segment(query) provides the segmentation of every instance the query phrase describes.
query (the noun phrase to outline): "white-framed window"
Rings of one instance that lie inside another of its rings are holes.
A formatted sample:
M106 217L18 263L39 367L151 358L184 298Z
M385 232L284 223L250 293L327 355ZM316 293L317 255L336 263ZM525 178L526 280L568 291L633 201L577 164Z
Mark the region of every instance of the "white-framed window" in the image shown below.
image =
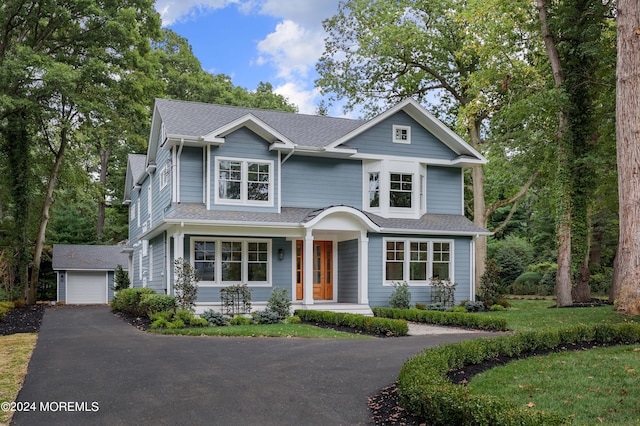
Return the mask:
M371 172L368 174L369 178L369 207L376 208L380 207L380 172Z
M363 209L385 217L411 218L416 219L426 212L426 186L425 182L426 170L425 165L418 162L391 160L384 160L380 161L368 161L363 163Z
M393 125L393 130L392 141L396 143L411 144L411 127L409 126L397 125Z
M411 285L429 285L432 278L453 281L453 240L386 238L383 241L384 282L386 286L395 282L404 281Z
M141 226L140 217L140 199L138 198L136 202L137 218L137 226L139 227Z
M148 254L149 241L147 240L142 240L142 255L146 257Z
M396 208L412 208L413 184L413 174L407 173L391 172L389 176L390 187L389 192L389 207Z
M224 286L243 283L253 286L270 286L271 262L271 241L264 239L243 239L198 237L191 239L191 258L197 276L200 280L198 285L207 286Z
M169 180L170 173L170 169L166 163L165 164L161 169L159 175L159 189L161 190L167 187Z
M130 219L132 223L136 218L136 203L132 203L130 206Z
M225 158L217 157L215 166L216 170L215 195L216 203L223 204L273 205L273 196L274 186L273 182L274 166L273 161L244 159Z

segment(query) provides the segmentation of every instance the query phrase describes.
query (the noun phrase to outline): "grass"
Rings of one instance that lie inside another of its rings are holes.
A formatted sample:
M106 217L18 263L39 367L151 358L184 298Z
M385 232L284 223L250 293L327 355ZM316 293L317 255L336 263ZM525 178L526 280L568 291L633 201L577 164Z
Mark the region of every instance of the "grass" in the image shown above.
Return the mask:
M170 329L148 329L149 332L160 334L200 336L235 336L258 337L291 337L314 338L335 338L358 339L369 339L374 337L354 333L342 332L330 329L322 328L306 324L264 324L260 325L239 325L215 327L192 328Z
M22 386L23 381L26 374L29 361L37 340L37 334L33 333L24 333L5 336L0 336L0 403L5 402L11 402L15 400ZM13 413L9 411L4 411L0 410L0 425L4 425L9 423Z
M473 393L491 394L501 399L510 401L521 407L558 413L572 419L574 424L582 425L593 424L625 425L640 424L640 388L638 382L640 371L640 345L620 346L567 353L557 353L544 356L538 356L514 362L502 367L495 368L477 376L471 380L470 385Z
M640 322L640 317L631 318L619 312L614 311L611 306L580 308L548 308L556 305L554 300L510 300L512 307L507 310L482 313L480 315L500 316L507 319L509 329L517 331L528 331L564 327L570 325L605 323L619 323L627 321Z

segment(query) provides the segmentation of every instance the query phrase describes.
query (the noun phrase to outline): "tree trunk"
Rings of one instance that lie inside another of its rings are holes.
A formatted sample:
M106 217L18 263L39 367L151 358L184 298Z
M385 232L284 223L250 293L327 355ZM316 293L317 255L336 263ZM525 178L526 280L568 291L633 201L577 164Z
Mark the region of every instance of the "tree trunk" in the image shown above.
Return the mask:
M558 266L556 292L558 307L569 306L573 303L571 292L572 283L571 276L571 179L570 156L571 148L567 133L569 126L569 120L567 111L561 107L558 117L558 130L557 134L558 148L558 168L556 180L558 186L559 200L557 208L558 214L557 232L558 244ZM541 32L552 70L555 84L558 88L564 84L565 78L562 65L555 41L548 27L547 0L537 0L537 4L541 26Z
M632 315L640 314L640 193L640 126L638 119L640 115L640 55L640 9L637 0L618 0L617 7L617 45L618 49L617 64L616 109L616 129L619 196L619 223L620 229L618 247L614 268L614 282L613 286L616 290L615 298L618 302L618 309Z
M36 289L39 277L41 258L45 240L46 230L49 218L49 212L54 200L53 195L56 186L58 173L67 143L67 128L62 128L60 136L60 146L55 156L55 160L50 173L47 189L42 208L38 232L35 243L35 247L31 277L30 283L28 291L27 304L33 304L36 300Z
M101 188L100 199L98 203L98 211L96 233L98 243L103 241L104 230L106 211L106 195L107 187L108 165L111 154L111 150L99 147L100 165L100 175L99 179Z

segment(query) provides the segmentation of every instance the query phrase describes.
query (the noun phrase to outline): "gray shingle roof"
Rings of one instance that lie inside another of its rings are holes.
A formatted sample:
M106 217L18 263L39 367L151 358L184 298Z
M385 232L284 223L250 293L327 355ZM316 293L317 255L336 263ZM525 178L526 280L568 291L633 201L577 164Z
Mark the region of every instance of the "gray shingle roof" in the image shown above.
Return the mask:
M328 206L322 209L310 208L297 208L283 207L280 213L270 213L250 212L207 210L204 204L189 203L173 204L170 211L165 215L165 219L177 221L222 222L242 222L270 224L288 224L292 226L301 225L311 220L323 211L334 206ZM362 212L373 222L381 228L383 232L408 231L424 234L431 232L441 234L446 233L472 235L479 234L486 234L487 230L479 227L462 215L434 214L425 214L419 219L409 219L385 218L366 212Z
M323 147L364 124L366 121L323 116L309 115L267 110L192 102L164 99L156 99L156 106L161 117L167 134L198 137L206 135L223 126L249 114L253 115L279 132L297 145L309 147Z
M128 269L128 254L123 253L124 246L86 245L77 245L53 244L53 253L52 266L54 270L69 270L73 269L80 270L115 270L118 265L122 265L123 269Z
M128 159L131 167L133 183L137 183L143 174L144 174L146 166L146 155L142 154L129 154Z

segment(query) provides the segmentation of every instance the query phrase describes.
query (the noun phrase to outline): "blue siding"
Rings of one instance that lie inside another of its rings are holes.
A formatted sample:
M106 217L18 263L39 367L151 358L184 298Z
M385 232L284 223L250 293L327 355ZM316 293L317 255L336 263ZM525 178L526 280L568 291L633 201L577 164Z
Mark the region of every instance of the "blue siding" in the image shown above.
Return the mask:
M162 149L158 151L157 162L157 167L153 179L153 220L154 226L162 221L164 210L171 204L172 184L171 171L168 177L168 185L161 190L160 189L160 174L163 168L171 157L171 151Z
M369 234L369 306L387 306L393 287L383 285L383 237L393 237L393 235ZM464 300L470 300L470 284L471 280L470 263L471 237L453 237L439 236L435 237L419 235L414 238L454 239L454 279L456 284L455 303L457 304ZM411 303L430 303L430 286L409 286L412 296ZM413 238L403 235L398 238Z
M180 157L180 202L186 202L203 203L203 149L200 147L184 147Z
M164 239L164 235L160 235L149 242L149 249L148 254L143 262L146 260L147 269L152 265L153 269L152 274L149 275L154 279L147 281L147 287L153 288L156 293L165 294L166 292L166 286L164 280L163 272L165 265L165 259L164 254L165 248ZM151 263L151 256L153 256L153 260Z
M338 297L337 301L340 303L358 303L358 240L351 240L338 243Z
M266 212L277 212L278 206L278 155L277 151L269 151L269 143L248 129L241 128L236 131L226 136L224 144L218 147L211 147L211 159L210 170L211 180L210 185L211 209L222 210ZM216 156L243 159L267 160L273 162L273 207L250 206L234 205L215 205L215 178L216 180L215 170Z
M448 160L455 158L458 155L454 152L404 112L402 110L393 116L385 120L351 140L343 145L352 148L357 148L359 153L366 153L384 155L413 157ZM392 140L393 125L411 126L411 144L394 143Z
M286 207L308 207L319 208L334 205L346 205L358 208L362 208L362 166L360 161L314 157L292 156L282 165L282 205Z
M427 200L427 213L436 214L454 214L458 215L463 213L463 169L432 166L427 166L427 188L426 192Z

